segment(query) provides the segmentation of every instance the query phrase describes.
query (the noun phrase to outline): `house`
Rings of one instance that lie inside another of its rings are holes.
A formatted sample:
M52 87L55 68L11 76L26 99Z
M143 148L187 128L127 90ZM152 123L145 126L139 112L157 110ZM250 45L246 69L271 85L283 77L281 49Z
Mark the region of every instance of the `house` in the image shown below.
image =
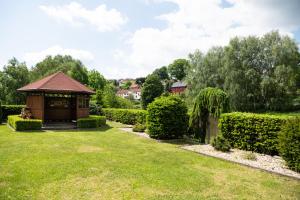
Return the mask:
M134 83L133 83L128 90L124 89L119 89L117 92L117 96L119 96L123 98L130 98L130 95L132 95L133 99L136 100L140 100L141 98L141 91L140 86Z
M29 110L34 118L43 120L43 122L52 121L69 121L76 120L79 118L84 118L89 116L89 105L90 95L96 93L82 84L66 75L62 72L58 72L40 80L36 81L18 89L18 91L26 93L27 97L26 102L26 106Z
M186 89L187 88L187 84L183 82L179 81L175 82L174 82L171 87L170 89L171 93L175 94L179 94L183 93Z

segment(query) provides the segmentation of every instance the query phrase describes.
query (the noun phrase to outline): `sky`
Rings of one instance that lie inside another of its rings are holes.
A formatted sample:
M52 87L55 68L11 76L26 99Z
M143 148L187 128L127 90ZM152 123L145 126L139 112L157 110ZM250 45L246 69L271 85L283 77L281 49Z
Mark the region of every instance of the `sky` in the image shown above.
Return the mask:
M13 56L22 62L26 62L28 67L33 67L36 63L41 61L48 55L70 55L77 59L80 59L89 70L96 69L107 78L133 78L145 76L157 68L170 64L175 58L187 58L189 54L198 49L204 53L213 46L219 45L223 46L228 44L230 38L237 36L241 37L251 35L261 36L269 31L278 30L281 34L293 37L300 47L300 0L72 0L0 0L0 70Z

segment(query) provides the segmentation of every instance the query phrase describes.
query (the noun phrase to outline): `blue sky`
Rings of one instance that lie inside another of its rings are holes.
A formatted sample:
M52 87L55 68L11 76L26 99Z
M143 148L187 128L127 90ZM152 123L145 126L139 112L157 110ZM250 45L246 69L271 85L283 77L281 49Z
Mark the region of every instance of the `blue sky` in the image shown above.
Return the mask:
M23 0L7 1L0 0L0 25L1 29L0 46L0 62L1 68L10 58L15 57L21 61L25 61L28 66L32 66L37 62L42 60L46 55L65 54L70 54L74 57L79 59L90 69L96 69L102 73L108 78L120 78L144 76L160 66L166 65L176 58L186 58L188 54L198 49L204 52L214 45L226 45L231 37L238 36L256 35L260 36L269 31L276 30L283 34L287 34L294 38L299 44L300 40L300 1L294 0L281 1L277 0L226 0L130 0L91 0L87 1L79 0L75 1L59 0L48 1L36 0L27 1Z

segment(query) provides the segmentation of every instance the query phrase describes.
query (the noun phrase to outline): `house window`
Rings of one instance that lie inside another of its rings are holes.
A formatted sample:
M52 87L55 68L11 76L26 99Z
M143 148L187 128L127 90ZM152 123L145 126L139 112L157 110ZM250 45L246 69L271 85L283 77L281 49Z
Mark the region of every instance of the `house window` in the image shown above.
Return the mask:
M81 96L80 96L78 100L79 102L79 108L89 108L89 97Z

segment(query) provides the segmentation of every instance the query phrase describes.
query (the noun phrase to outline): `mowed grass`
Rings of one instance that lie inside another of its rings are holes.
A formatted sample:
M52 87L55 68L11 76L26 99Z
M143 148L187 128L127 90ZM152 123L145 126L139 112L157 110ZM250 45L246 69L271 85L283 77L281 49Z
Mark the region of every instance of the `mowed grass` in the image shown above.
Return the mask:
M200 155L180 149L177 144L160 143L156 141L139 137L132 134L123 132L117 128L115 123L110 123L110 127L94 130L42 132L13 132L5 125L0 125L0 199L82 199L186 199L190 200L197 199L300 199L300 185L299 181L253 169L228 162Z

